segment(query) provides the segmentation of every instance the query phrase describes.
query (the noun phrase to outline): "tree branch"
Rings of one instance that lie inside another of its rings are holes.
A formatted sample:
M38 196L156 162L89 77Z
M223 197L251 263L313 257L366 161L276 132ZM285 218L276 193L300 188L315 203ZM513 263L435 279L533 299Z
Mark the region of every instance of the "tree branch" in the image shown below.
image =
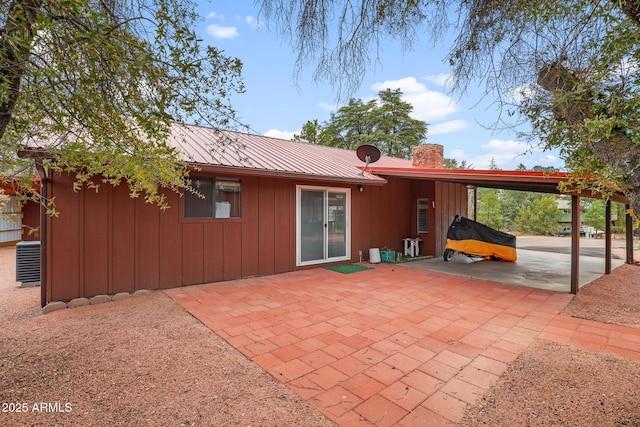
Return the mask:
M9 8L7 16L7 23L4 29L4 33L0 39L0 81L7 81L7 95L0 104L0 138L3 135L12 117L12 112L20 93L20 84L29 60L31 45L35 36L35 23L42 0L14 0Z
M579 77L572 73L558 61L543 66L538 73L538 84L552 94L554 100L553 113L556 119L568 123L573 130L580 131L584 129L587 121L596 119L594 111L596 94L581 88L582 82ZM636 144L627 134L623 128L613 128L608 137L584 141L587 146L597 158L609 165L621 174L622 182L630 188L623 188L623 192L631 201L634 211L640 213L640 195L637 190L640 186L640 145Z
M615 5L616 3L627 17L633 21L636 25L640 26L640 2L636 0L623 0L625 1L617 0L613 0Z

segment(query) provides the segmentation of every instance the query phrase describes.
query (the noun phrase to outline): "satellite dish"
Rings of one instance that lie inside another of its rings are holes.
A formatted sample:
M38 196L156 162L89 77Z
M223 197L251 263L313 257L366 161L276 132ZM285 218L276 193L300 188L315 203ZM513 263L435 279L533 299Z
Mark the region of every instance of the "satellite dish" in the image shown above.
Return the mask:
M358 147L356 151L357 156L361 161L365 163L365 168L361 171L360 175L364 176L364 173L369 164L375 162L379 160L381 156L380 150L376 147L369 144L365 144Z

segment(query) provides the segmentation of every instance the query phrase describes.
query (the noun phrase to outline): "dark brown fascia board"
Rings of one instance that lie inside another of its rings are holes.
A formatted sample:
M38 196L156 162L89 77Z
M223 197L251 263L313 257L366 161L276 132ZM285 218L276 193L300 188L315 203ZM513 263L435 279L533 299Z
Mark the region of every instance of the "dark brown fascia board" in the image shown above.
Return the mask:
M314 175L296 172L286 171L273 171L232 166L216 165L210 165L197 163L187 162L188 169L191 171L199 171L207 173L224 173L238 175L263 176L296 179L301 179L311 181L318 181L335 183L356 184L371 186L382 186L389 182L385 179L374 175L366 175L361 178L357 178L341 177L329 175ZM53 157L40 148L26 148L18 151L18 156L22 158L31 158L36 160ZM371 176L374 178L366 177Z
M444 171L431 169L427 170L394 170L387 168L373 168L373 172L381 176L392 176L454 183L478 187L513 190L538 192L551 194L574 195L584 197L600 199L602 195L586 190L578 192L569 190L561 192L558 188L559 183L568 179L568 175L564 173L533 173L529 171L521 173L517 171L511 175L508 171L499 171L492 175L490 171L462 170L464 171L450 170ZM608 198L615 202L628 204L629 200L618 190L613 189L613 194Z
M199 172L203 172L209 174L227 174L240 175L259 176L294 179L309 181L314 181L349 184L357 184L371 186L382 186L388 183L386 179L376 176L372 179L365 176L358 178L341 177L329 175L316 175L287 171L276 171L218 165L208 165L189 163L188 167L190 171Z

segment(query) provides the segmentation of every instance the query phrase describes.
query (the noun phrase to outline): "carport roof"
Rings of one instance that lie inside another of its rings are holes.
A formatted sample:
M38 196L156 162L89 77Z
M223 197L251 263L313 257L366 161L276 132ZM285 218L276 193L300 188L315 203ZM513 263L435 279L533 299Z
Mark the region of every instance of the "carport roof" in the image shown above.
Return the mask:
M445 182L455 183L479 187L527 191L556 194L562 194L558 186L560 182L569 180L569 173L563 172L521 171L497 170L445 169L430 169L414 167L404 168L391 168L372 165L370 172L375 175L434 180ZM620 193L616 193L610 198L614 201L628 204L628 200ZM582 193L581 196L590 197L599 197L590 193ZM568 192L564 194L572 194Z

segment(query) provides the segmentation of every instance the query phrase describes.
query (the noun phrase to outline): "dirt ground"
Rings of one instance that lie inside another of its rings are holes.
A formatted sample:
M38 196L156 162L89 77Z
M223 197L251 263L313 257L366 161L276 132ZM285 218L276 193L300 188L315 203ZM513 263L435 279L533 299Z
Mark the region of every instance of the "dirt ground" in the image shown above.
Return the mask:
M0 248L0 426L96 426L115 425L230 426L327 426L333 423L195 319L162 292L99 305L64 310L42 315L39 306L40 288L20 288L11 269L15 262L13 248ZM461 426L640 426L640 363L604 354L538 340L516 359L494 387L475 407L469 407ZM565 310L564 314L640 328L640 267L626 264L583 288Z
M303 426L333 426L332 422L194 318L162 292L99 305L62 310L43 315L39 307L40 287L22 288L15 281L15 271L5 274L16 262L11 248L0 248L0 426Z
M475 407L469 408L461 424L467 426L640 426L640 363L604 353L593 352L569 346L538 340L528 347L509 367L489 393ZM613 271L611 275L603 276L582 288L562 313L570 316L639 328L640 324L640 265L623 265Z

